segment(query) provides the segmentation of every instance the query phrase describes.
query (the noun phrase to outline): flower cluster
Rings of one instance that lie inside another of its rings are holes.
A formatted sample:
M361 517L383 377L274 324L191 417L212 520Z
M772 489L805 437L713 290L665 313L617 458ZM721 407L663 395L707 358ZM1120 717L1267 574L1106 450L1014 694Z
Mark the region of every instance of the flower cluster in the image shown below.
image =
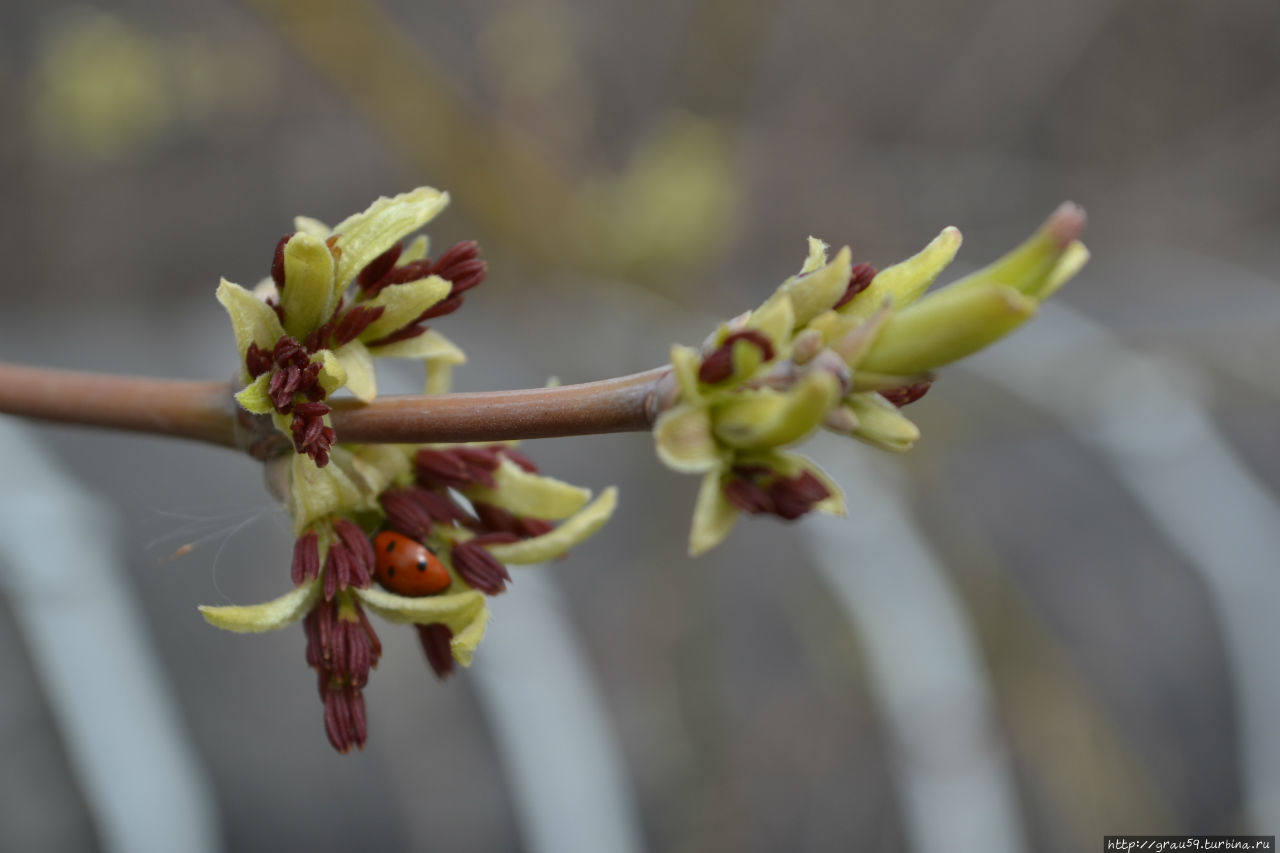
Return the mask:
M474 242L459 243L432 261L422 236L404 247L400 241L435 215L448 200L445 194L424 188L376 204L331 229L311 219L297 219L297 231L278 242L269 278L252 292L224 280L217 295L232 317L246 385L235 397L248 412L270 416L276 429L290 437L295 452L269 461L293 521L295 540L291 572L294 589L275 600L255 605L200 608L208 622L234 632L262 632L304 620L307 664L316 671L326 732L333 747L344 753L367 742L367 721L363 692L382 647L367 610L391 622L414 624L429 666L442 679L458 664L468 665L489 621L486 597L502 593L511 579L507 565L547 562L595 533L613 513L617 492L610 487L593 500L589 491L543 475L524 453L509 444L403 446L336 444L325 400L344 387L364 402L377 395L372 359L378 356L422 358L427 366L429 394L448 391L450 368L466 359L458 348L424 324L459 308L466 292L482 282L487 271Z
M962 240L958 230L949 227L914 257L880 271L864 263L854 264L847 246L828 262L827 245L810 237L809 255L799 274L787 280L759 307L719 326L700 348L673 346L670 357L679 397L655 420L654 433L659 458L676 471L703 475L693 517L689 553L698 554L722 542L742 512L795 519L813 510L843 514L841 490L812 461L783 449L802 440L821 427L893 451L909 450L920 432L899 409L923 397L933 381L933 370L981 349L1018 327L1087 261L1088 251L1076 238L1084 225L1081 210L1065 204L1024 244L991 265L928 295L924 293L955 256Z
M335 436L327 417L331 408L323 401L342 387L364 402L376 397L375 357L422 358L435 371L466 360L457 347L424 324L460 308L466 291L483 282L487 269L474 242L459 243L432 262L425 236L403 246L400 240L435 217L448 203L448 194L426 187L392 198L384 198L332 228L305 216L295 220L296 231L280 239L273 255L270 276L251 292L224 279L216 294L233 320L245 387L235 398L247 412L271 416L277 428L292 440L296 452L306 454L320 467L326 466Z

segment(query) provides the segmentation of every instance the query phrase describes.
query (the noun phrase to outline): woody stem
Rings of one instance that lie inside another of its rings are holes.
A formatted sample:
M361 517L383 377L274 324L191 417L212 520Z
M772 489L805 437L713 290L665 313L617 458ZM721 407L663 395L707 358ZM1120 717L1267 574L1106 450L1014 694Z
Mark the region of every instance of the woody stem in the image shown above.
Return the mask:
M649 430L657 414L670 403L675 394L667 366L632 375L575 385L493 392L383 397L365 405L348 399L333 400L332 422L340 442L371 443L413 443L503 440ZM0 412L49 421L188 438L234 448L247 449L246 433L256 431L252 418L235 406L228 383L119 376L0 364Z

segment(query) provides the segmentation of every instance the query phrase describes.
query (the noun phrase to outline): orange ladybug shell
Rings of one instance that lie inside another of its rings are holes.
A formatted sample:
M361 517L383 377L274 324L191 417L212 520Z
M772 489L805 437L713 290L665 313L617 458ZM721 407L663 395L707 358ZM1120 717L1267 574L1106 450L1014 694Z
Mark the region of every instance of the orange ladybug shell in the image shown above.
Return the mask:
M373 542L376 556L375 572L377 580L384 588L401 595L413 597L429 595L443 591L452 583L449 573L438 557L422 544L404 535L391 531L384 531L376 535Z

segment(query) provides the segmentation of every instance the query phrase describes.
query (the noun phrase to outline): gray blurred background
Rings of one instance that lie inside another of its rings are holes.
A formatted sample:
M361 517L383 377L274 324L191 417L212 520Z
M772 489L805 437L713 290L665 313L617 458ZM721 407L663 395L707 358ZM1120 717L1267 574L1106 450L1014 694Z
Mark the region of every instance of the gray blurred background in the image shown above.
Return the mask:
M0 822L4 849L453 850L1099 850L1103 833L1275 832L1280 825L1280 634L1272 616L1280 587L1280 379L1280 6L1273 0L1019 2L498 2L462 3L247 1L0 6L1 360L158 376L220 378L235 370L230 329L212 295L220 275L247 285L266 275L273 246L300 212L333 222L385 195L426 183L451 191L455 202L429 229L436 248L475 237L491 263L489 281L437 327L469 352L459 391L579 381L645 369L760 299L802 262L809 233L886 267L953 223L966 234L958 266L981 264L1015 244L1064 198L1087 208L1093 261L1036 322L967 367L951 370L911 412L925 434L914 453L898 459L828 441L812 452L850 487L851 520L741 524L724 546L695 562L684 555L696 481L662 469L645 434L529 443L545 470L578 484L623 488L615 520L565 561L518 576L469 672L437 684L407 629L378 624L386 652L368 690L370 746L344 757L328 747L300 629L242 638L206 626L195 605L264 600L287 589L290 533L251 460L195 444L5 421L0 480L8 542L0 558ZM410 368L382 373L384 390L417 391L422 378ZM546 713L524 715L526 689L551 695ZM546 755L520 758L521 744L546 745Z

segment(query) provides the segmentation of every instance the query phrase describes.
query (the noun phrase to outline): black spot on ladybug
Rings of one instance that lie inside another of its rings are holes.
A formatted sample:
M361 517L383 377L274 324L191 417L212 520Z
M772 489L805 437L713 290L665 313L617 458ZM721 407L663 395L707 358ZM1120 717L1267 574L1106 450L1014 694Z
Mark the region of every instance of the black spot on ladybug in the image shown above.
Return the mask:
M388 577L393 577L395 574L395 568L390 566L386 568Z
M417 562L417 567L420 572L426 571L428 565L427 560L425 557L420 556Z
M385 553L390 553L394 551L397 543L394 539L390 539L385 549Z

